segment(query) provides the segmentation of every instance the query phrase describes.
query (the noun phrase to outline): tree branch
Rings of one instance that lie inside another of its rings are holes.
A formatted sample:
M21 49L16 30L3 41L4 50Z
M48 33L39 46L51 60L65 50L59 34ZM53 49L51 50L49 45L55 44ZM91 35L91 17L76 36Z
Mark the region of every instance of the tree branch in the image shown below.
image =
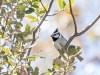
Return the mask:
M79 36L86 32L88 30L97 22L100 17L100 13L93 22L83 30L81 32L77 33L77 36Z
M35 34L42 24L47 16L49 11L50 11L52 5L54 0L51 0L48 10L44 15L37 27L33 32L33 39L31 45L35 42ZM31 48L30 48L28 53L27 56L29 56Z
M49 3L49 7L47 11L44 15L39 24L37 27L33 32L37 32L38 29L42 24L50 11L52 5L54 0L51 0L50 5Z
M94 21L82 31L76 34L73 34L68 40L65 46L65 48L68 48L69 45L74 38L81 35L91 28L98 20L100 17L100 13L96 18L95 20L94 18Z
M71 0L69 0L70 13L71 13L74 23L75 27L75 32L68 40L65 46L65 48L68 48L69 45L74 38L81 35L91 28L97 21L100 17L100 14L98 15L96 19L94 19L94 21L82 31L78 33L77 31L77 27L76 23L72 10L71 4Z
M71 1L72 0L69 0L69 4L71 16L72 16L75 28L75 35L77 32L77 26L74 15L72 10Z

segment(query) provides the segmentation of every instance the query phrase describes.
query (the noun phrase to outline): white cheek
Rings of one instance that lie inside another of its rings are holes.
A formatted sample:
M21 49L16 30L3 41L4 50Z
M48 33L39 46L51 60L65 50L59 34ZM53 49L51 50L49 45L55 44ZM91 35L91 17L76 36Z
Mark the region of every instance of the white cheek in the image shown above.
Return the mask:
M58 38L59 38L59 35L56 35L53 37Z

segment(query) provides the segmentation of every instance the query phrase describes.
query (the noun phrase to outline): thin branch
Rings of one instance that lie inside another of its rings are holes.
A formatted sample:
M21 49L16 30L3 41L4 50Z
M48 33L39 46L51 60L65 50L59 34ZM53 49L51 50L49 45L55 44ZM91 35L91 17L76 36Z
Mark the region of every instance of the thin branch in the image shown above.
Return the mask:
M12 75L13 71L16 69L20 62L21 62L22 58L20 58L18 62L15 67L14 67L10 73L10 75ZM24 52L22 52L20 56L24 54Z
M15 69L16 69L18 65L21 61L22 60L19 60L15 67L13 69L10 73L10 75L14 75L12 74Z
M79 36L86 32L88 30L97 22L100 17L100 13L93 22L83 30L81 32L77 33L77 36Z
M43 17L37 27L33 32L33 39L31 45L35 42L35 34L42 24L47 16L50 10L54 0L51 0L47 13L45 13ZM29 56L31 48L30 48L28 53L27 56Z
M54 1L55 0L51 0L50 5L49 3L49 7L46 13L45 13L37 27L33 32L33 39L31 43L31 45L36 41L35 36L35 34L42 24L50 11L52 5ZM29 48L29 50L27 54L27 56L29 56L32 48ZM28 75L30 75L30 69L27 69L28 73ZM30 65L30 61L28 64Z
M69 48L68 47L71 42L76 36L74 33L68 40L65 46L65 48Z
M34 32L37 32L38 29L42 24L50 11L52 5L54 0L50 0L52 1L50 2L48 10L44 15L36 29L35 28Z
M72 16L75 28L75 35L77 32L77 26L74 15L72 10L71 1L72 0L69 0L69 4L71 16Z
M56 13L49 15L46 16L54 16L64 11L65 9L62 10Z
M46 13L47 11L43 4L41 0L40 1L40 2L45 11Z

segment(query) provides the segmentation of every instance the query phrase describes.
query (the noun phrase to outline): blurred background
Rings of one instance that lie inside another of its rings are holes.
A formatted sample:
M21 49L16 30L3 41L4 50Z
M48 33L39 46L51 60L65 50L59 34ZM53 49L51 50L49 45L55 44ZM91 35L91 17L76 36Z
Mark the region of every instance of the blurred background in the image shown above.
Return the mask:
M41 50L38 54L45 57L46 58L45 60L43 59L38 58L31 64L33 68L38 67L40 68L40 71L41 73L47 71L48 68L52 68L52 65L53 59L57 57L59 53L55 49L53 45L53 42L50 36L56 28L58 28L60 32L66 39L66 40L71 36L74 31L74 27L72 19L70 14L64 13L66 12L62 12L54 16L48 16L46 19L49 21L46 21L42 24L41 29L39 33L39 37L35 43L37 43L37 45L33 47L32 52L31 50L31 55L32 55L38 52L37 51ZM81 56L85 59L81 62L76 59L76 63L77 62L75 65L76 67L75 71L70 72L68 75L100 75L100 19L99 19L92 28L90 28L87 32L80 36L74 39L71 44L82 47L81 48L81 52L82 52ZM75 5L73 7L73 13L77 13L77 15L74 15L75 17L78 29L78 33L79 32L89 25L90 24L91 24L94 19L100 14L100 0L75 0ZM29 25L33 27L37 25L37 23L31 23L28 18L25 17L23 21L23 24L26 25L28 23ZM55 0L52 7L50 13L48 14L54 14L56 9L57 11L58 9L57 4L57 0ZM50 0L42 0L43 4L49 4L50 2ZM31 35L25 39L30 38L32 37ZM68 0L66 0L67 3ZM23 27L24 28L25 26L24 25ZM65 10L68 11L70 10Z

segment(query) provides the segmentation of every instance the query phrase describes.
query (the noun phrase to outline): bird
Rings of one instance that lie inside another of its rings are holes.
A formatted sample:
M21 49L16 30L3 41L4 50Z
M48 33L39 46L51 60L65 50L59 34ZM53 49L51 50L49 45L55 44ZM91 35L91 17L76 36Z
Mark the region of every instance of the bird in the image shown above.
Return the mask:
M64 48L67 42L67 40L63 37L63 35L59 32L58 28L53 33L51 36L54 43L54 46L56 50L62 50L62 48L61 45L64 47ZM61 44L61 45L60 44Z

